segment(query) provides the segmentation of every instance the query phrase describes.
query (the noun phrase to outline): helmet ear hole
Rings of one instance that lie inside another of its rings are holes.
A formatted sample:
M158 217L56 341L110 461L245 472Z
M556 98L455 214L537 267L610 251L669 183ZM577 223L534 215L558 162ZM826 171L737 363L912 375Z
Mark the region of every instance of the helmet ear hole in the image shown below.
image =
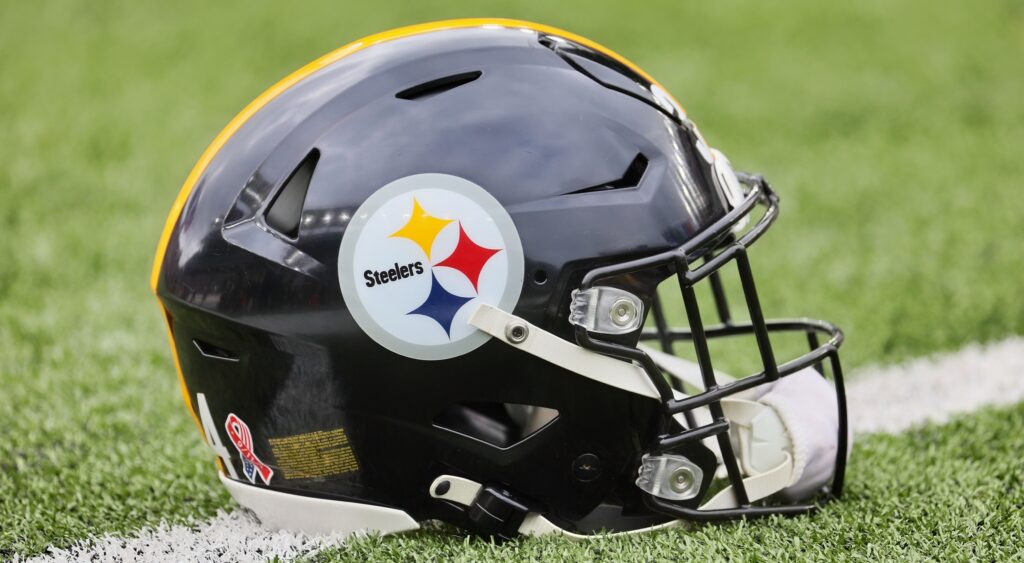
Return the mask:
M537 285L544 285L548 280L548 275L544 269L537 269L534 273L533 277L534 281Z
M277 193L265 212L265 223L279 233L293 239L297 238L302 211L309 185L320 155L319 151L315 149L309 153L292 173Z

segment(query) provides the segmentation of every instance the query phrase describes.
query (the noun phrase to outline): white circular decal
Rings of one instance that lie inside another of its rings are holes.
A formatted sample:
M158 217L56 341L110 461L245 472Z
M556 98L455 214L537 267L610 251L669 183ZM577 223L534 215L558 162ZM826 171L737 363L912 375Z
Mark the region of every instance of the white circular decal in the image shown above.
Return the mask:
M522 289L524 265L521 243L514 224L503 206L480 186L457 176L433 173L403 177L379 189L360 206L347 227L339 251L338 271L341 290L347 306L359 326L379 344L397 353L422 360L440 360L464 354L483 344L490 336L467 324L470 315L481 301L512 312Z

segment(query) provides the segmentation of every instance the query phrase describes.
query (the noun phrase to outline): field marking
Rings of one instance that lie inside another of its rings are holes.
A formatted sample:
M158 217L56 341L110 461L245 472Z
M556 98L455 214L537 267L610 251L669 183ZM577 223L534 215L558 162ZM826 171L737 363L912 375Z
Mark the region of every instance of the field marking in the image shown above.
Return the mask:
M1024 401L1024 337L1013 337L1002 341L985 345L972 344L956 352L917 359L893 366L860 368L856 371L847 391L850 420L856 433L888 432L896 433L927 422L944 422L956 414L967 413L989 405L1008 405Z
M120 561L174 562L189 561L217 561L260 562L277 557L286 560L309 554L326 546L337 545L341 541L330 537L314 537L282 531L271 532L261 527L254 518L241 511L228 512L220 511L214 518L191 526L162 524L153 528L143 529L128 538L109 534L92 541L86 540L66 550L51 548L47 554L27 560L32 562L39 561L70 562Z
M957 414L970 412L989 405L1006 405L1024 401L1024 338L1014 337L987 345L970 345L957 352L937 355L887 367L869 367L856 370L846 388L852 428L859 434L882 432L895 433L928 422L942 422ZM163 524L154 528L140 530L129 537L110 535L80 542L66 550L51 548L50 553L30 561L98 561L119 560L172 561L262 561L276 556L287 560L339 542L331 538L313 538L300 534L267 531L242 511L227 513L221 512L215 518L192 526Z

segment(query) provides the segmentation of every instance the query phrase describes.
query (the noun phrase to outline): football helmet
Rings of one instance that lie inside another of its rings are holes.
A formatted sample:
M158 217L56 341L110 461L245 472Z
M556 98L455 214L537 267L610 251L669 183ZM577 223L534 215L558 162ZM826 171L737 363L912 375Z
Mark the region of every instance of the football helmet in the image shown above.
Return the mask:
M838 348L843 334L829 322L764 319L747 252L778 216L779 198L763 177L735 172L724 155L709 146L678 103L647 74L617 54L575 34L528 22L495 19L446 21L403 28L364 38L311 62L254 100L218 135L191 172L172 209L157 251L151 281L165 315L185 402L218 461L221 479L236 500L268 526L314 533L399 532L436 518L488 537L558 533L577 539L600 531L629 532L700 521L810 512L841 493L849 440ZM749 343L759 361L755 373L737 378L714 369L710 342L737 337ZM733 319L721 275L726 267L737 275L747 319ZM788 332L811 350L785 362L777 359L772 343ZM680 306L684 327L670 327L670 305ZM714 309L718 321L706 323L703 309ZM692 361L674 353L685 345Z

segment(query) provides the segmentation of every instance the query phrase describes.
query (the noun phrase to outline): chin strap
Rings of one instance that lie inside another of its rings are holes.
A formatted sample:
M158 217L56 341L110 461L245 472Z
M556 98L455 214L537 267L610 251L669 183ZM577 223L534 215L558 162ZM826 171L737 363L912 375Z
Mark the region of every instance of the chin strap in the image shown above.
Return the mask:
M434 480L430 487L430 493L433 498L442 499L469 508L474 506L484 488L481 484L465 478L448 475L441 475ZM573 540L579 541L591 539L598 536L575 533L562 528L536 512L527 512L516 530L520 534L532 536L539 536L557 534ZM673 520L662 524L628 531L606 534L600 537L612 537L643 533L679 526L680 520Z
M756 501L781 491L810 495L832 477L827 465L806 476L809 460L834 460L838 424L834 390L820 375L809 368L778 381L722 400L723 412L729 423L734 452L746 477L742 480L750 502ZM480 304L470 317L469 324L511 346L592 380L642 396L660 400L659 394L642 368L634 363L615 359L580 347L539 328L512 314L487 304ZM698 365L681 358L641 346L663 371L694 389L705 389ZM433 496L469 506L481 489L478 483L451 476L442 476L437 479L464 483L458 487L453 485L444 495L436 495L434 486L430 489ZM520 534L562 533L568 536L589 537L564 531L537 513L529 513L520 527ZM702 505L703 510L733 508L738 505L733 489L728 486ZM710 413L705 408L694 411L698 424L711 423ZM722 460L716 439L708 439L703 442ZM719 384L735 380L730 376L716 372L715 377ZM813 423L814 429L801 428L807 423ZM677 391L679 397L687 396Z
M724 415L729 420L737 454L743 471L747 476L742 481L749 501L753 502L771 495L790 485L794 477L793 459L786 449L791 446L782 422L772 408L753 401L726 398L721 401ZM702 510L733 508L738 505L734 490L730 484L701 506Z

